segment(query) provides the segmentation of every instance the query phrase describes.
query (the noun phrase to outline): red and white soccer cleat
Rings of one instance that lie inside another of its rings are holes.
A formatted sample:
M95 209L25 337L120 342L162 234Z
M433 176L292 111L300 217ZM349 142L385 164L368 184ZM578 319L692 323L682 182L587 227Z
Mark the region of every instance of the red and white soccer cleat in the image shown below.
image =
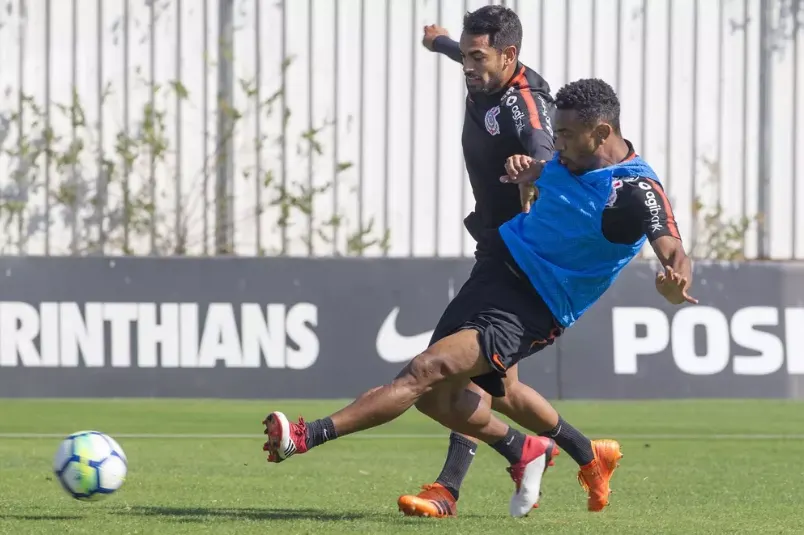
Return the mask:
M300 417L297 423L290 422L282 412L275 411L270 414L262 422L265 426L264 434L268 435L268 441L263 445L263 450L269 452L268 462L279 463L296 454L302 454L308 450L306 442L307 430L304 419Z
M559 450L552 438L527 436L524 446L521 460L507 469L515 485L515 491L511 498L509 505L509 511L512 517L523 517L530 513L533 509L538 507L542 478L548 467L553 465L552 459L559 454Z

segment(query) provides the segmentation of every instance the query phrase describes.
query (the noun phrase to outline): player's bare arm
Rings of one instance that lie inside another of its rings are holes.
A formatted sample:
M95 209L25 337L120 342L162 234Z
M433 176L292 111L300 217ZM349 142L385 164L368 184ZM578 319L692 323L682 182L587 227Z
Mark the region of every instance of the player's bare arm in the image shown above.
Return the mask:
M687 303L697 304L698 300L688 294L692 281L692 268L691 261L685 251L681 240L671 236L663 236L652 242L653 250L664 267L664 271L657 274L655 281L657 291L671 303L677 305Z
M683 242L676 223L672 206L661 184L649 178L640 177L635 179L627 180L623 185L623 197L630 200L628 206L642 222L642 230L647 237L657 257L664 268L663 272L657 274L655 282L657 291L671 303L677 305L686 302L696 304L697 300L688 294L692 281L692 270L691 261L684 249ZM631 195L625 196L626 191Z

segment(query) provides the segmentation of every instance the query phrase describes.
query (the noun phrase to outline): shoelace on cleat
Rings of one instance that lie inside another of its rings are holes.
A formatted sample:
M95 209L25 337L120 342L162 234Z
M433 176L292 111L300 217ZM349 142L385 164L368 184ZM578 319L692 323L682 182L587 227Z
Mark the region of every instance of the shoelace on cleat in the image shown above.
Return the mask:
M579 483L584 490L588 492L590 490L590 486L584 478L584 472L579 470L577 478ZM596 461L595 465L586 473L591 477L596 479L601 477L599 464Z
M269 432L268 424L268 420L267 418L261 422L265 427L264 434L269 435L269 439L263 444L263 451L269 452L269 455L267 459L268 462L278 462L282 460L271 443L272 438ZM299 416L298 423L289 422L291 434L306 441L306 423L303 417Z
M307 431L306 430L306 423L303 417L300 416L298 419L298 423L295 424L291 423L290 425L291 429L291 433L300 438L306 440Z
M435 505L441 514L448 516L451 514L451 509L452 505L450 501L446 499L444 494L441 489L444 487L432 484L423 484L421 487L424 492L420 494L416 497L429 501Z
M444 488L439 485L431 484L425 484L420 487L424 492L419 494L417 497L433 501L444 501L444 495L441 489ZM429 493L432 493L424 496L421 495Z
M506 467L506 471L510 474L511 479L515 482L516 490L519 491L521 486L522 479L524 476L524 472L525 466L520 463L516 464L518 465Z
M436 485L432 484L425 484L421 486L421 489L426 492L431 492L431 491L437 494L439 494L437 489L439 488Z

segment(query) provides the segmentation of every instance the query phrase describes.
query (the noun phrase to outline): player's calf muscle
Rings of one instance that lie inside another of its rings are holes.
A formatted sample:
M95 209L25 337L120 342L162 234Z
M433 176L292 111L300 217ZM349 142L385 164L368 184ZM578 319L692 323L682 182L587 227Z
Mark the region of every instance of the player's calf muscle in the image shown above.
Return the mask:
M451 359L433 346L410 361L390 384L372 389L362 395L348 406L332 415L332 422L339 436L361 431L386 423L398 417L413 405L424 395L432 391L433 387L453 377L458 373L455 366L450 365Z
M449 424L442 424L457 432L473 436L488 444L492 444L505 437L509 427L491 413L490 405L478 394L468 389L464 389L458 398L454 398L449 411L454 415Z
M455 407L461 400L464 388L461 384L442 383L436 386L418 399L415 405L419 411L431 418L446 426L457 420L467 420L472 414L474 410L464 411L456 411Z
M415 404L416 409L423 414L433 418L436 418L448 405L449 398L446 392L441 389L435 388L420 397Z
M421 412L444 426L460 433L464 433L490 443L503 437L508 427L494 419L491 413L488 399L469 388L466 384L457 382L453 384L443 383L435 387L417 401L416 408Z
M518 424L535 433L541 433L553 429L558 423L559 415L553 406L537 392L525 384L517 382L512 384L506 382L506 395L502 398L492 398L491 403L492 410L499 412L510 418Z

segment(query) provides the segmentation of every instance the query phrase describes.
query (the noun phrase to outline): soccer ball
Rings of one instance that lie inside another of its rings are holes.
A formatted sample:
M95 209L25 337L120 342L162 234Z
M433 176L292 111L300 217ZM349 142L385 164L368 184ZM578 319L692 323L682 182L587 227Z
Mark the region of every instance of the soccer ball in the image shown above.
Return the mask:
M115 492L123 485L127 471L127 459L122 449L114 439L98 431L81 431L70 435L60 444L53 461L53 470L64 490L74 498L83 501L98 501Z

